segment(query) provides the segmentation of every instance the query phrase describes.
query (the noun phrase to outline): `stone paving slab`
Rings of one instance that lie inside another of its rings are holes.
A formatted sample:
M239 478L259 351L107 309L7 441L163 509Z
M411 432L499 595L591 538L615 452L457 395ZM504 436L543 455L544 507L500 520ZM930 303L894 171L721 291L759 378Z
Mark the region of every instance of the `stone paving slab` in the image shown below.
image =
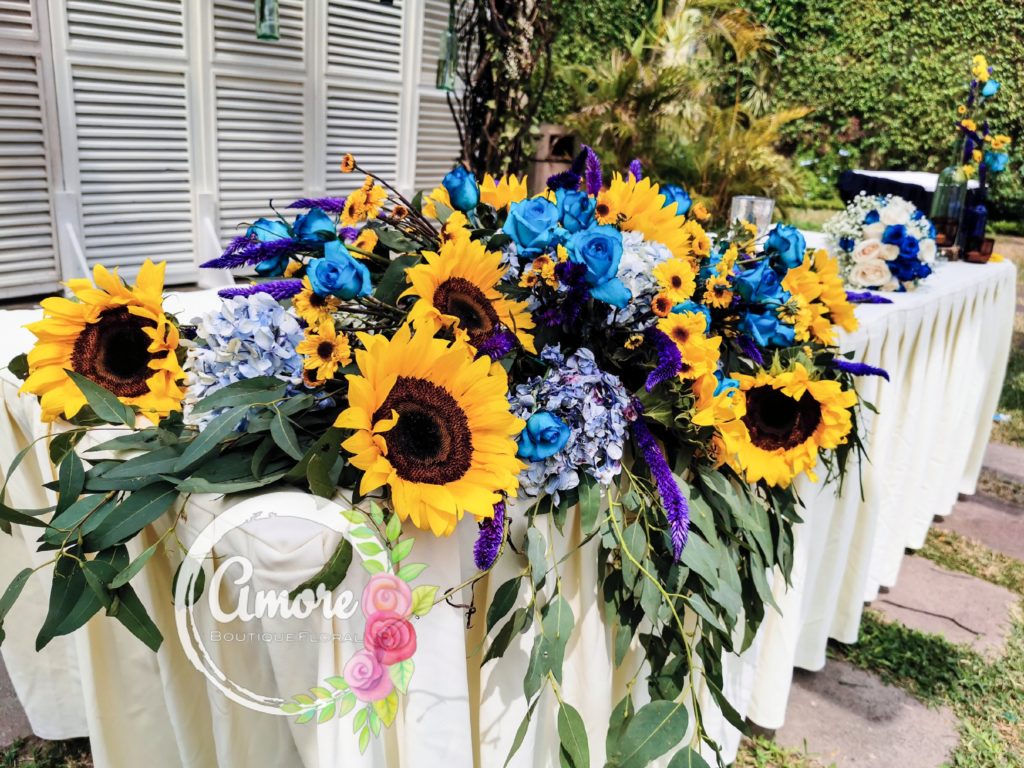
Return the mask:
M1024 509L990 498L975 496L958 502L950 515L937 521L937 528L953 531L966 537L980 541L988 548L1020 560L1024 560Z
M806 752L824 765L834 764L837 768L937 768L945 762L958 744L958 721L948 708L930 709L902 690L885 684L877 677L842 660L830 660L824 670L816 673L796 670L784 726L775 735L776 742L785 747Z
M0 661L0 746L8 746L20 738L33 736L31 727L15 693L14 689L1 658Z
M919 631L941 635L951 642L966 644L987 657L994 658L1002 654L1011 628L1011 616L1020 598L1009 590L963 573L949 571L922 557L908 556L903 560L897 584L887 593L881 595L870 605L890 620Z
M1024 506L1024 448L996 443L990 443L986 449L982 472L978 482L978 493L998 498L1019 506Z

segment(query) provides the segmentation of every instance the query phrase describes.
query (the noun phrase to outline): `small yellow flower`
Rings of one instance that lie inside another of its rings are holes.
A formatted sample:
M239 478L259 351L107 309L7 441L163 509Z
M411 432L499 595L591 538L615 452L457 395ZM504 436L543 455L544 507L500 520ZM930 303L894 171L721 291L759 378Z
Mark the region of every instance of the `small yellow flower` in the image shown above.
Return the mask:
M535 271L529 271L524 273L520 279L519 284L520 287L529 288L533 288L539 283L540 277Z
M611 196L608 190L602 190L597 197L595 211L595 216L597 223L602 225L609 224L616 224L618 220L618 212L613 208Z
M471 235L469 227L469 222L466 216L462 212L454 211L442 226L440 234L440 241L442 245L450 241L465 240L469 240Z
M533 260L533 269L538 273L545 283L552 287L557 287L558 281L555 272L555 264L549 255L542 255Z
M989 261L993 263L998 263L1002 262L1006 259L1000 254L993 253L990 257Z
M372 229L364 228L352 244L356 250L350 251L355 258L362 259L368 258L364 254L358 251L373 252L378 243L378 236Z
M423 198L422 211L423 215L435 219L439 219L436 203L439 203L448 209L452 208L450 197L446 189L442 186L438 186Z
M975 172L975 167L969 164L965 164L962 168L962 171L965 177L969 179L973 177Z
M965 129L972 132L976 132L977 128L977 125L975 121L971 119L965 119L961 121L960 125Z
M733 296L728 279L723 275L717 275L708 279L705 283L705 291L702 302L709 306L719 308L726 308L732 303Z
M633 334L628 338L624 344L624 347L629 350L633 350L637 349L642 345L644 338L641 334Z
M1003 149L1011 143L1012 141L1011 137L1002 134L991 137L986 137L986 140L991 142L992 149L998 151Z
M568 254L567 250L563 245L559 244L556 248L556 252L557 258L560 263L565 263L568 259Z
M347 152L343 157L340 166L341 173L349 173L355 170L356 164L354 156Z
M313 291L309 278L305 277L303 281L303 290L292 299L292 306L299 317L312 327L317 326L332 319L334 314L340 307L340 299L334 296L321 297Z
M967 112L967 107L964 105L960 105L957 107L957 111L958 115L962 116L966 114Z
M979 162L982 160L983 154L981 150L975 149L972 153L972 157L975 162Z
M346 366L352 362L351 348L347 335L337 333L333 320L328 320L307 328L305 339L296 346L296 351L305 357L303 368L316 371L316 378L323 381L333 378L339 365Z
M722 256L718 266L718 273L723 276L728 275L733 269L738 258L738 249L735 244L731 244Z
M666 317L671 313L674 303L665 293L660 293L653 298L651 306L652 312L658 317L662 318Z
M664 293L674 304L688 300L693 295L695 288L695 272L689 261L677 258L671 258L654 268L653 273Z
M972 76L981 83L986 83L989 79L988 63L986 59L983 55L974 55L972 62Z
M702 222L708 219L710 215L705 205L701 202L698 202L692 206L691 212L694 218L698 221Z
M400 204L393 207L392 214L393 218L399 221L403 220L410 215L410 210L405 206Z
M303 266L301 262L293 260L290 260L285 269L284 273L284 277L289 278L294 276Z

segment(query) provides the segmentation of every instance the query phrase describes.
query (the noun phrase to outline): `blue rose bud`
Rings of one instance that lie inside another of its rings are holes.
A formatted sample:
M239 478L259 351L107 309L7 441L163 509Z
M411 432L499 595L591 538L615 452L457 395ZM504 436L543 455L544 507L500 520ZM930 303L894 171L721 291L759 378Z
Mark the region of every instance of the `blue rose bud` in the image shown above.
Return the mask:
M752 338L758 347L765 348L772 346L781 347L788 347L794 344L795 335L793 326L781 322L775 312L769 311L762 314L747 312L740 322L740 330Z
M864 218L864 224L869 225L877 223L880 221L880 215L878 210L872 210L867 213Z
M308 268L308 276L314 292L319 296L334 295L346 301L356 297L370 295L372 288L370 275L366 266L354 259L340 241L334 240L324 246L324 257L312 260Z
M1009 155L1004 152L985 151L984 161L990 172L998 173L1003 172L1007 167L1009 160Z
M919 241L914 237L908 234L899 246L899 257L907 259L918 259L919 249Z
M806 242L804 237L796 227L779 223L772 230L767 239L765 250L771 257L774 265L784 267L783 272L801 265L804 259L806 248Z
M448 193L453 208L464 213L475 210L480 200L480 190L476 178L462 166L458 166L443 177L442 185Z
M888 225L883 233L882 240L884 244L894 245L900 248L908 236L905 225Z
M563 421L553 414L547 411L541 411L532 415L527 421L525 428L518 438L518 456L528 461L541 461L559 452L566 444L570 435L570 427Z
M736 279L734 285L743 300L751 304L759 304L773 306L778 306L789 299L789 293L783 290L778 276L766 261L760 261L755 268L745 270Z
M261 242L267 242L275 240L292 238L287 226L283 221L260 218L247 229L246 236ZM265 277L279 276L283 274L289 260L289 256L285 254L280 256L263 260L256 265L255 270L258 275Z
M715 370L716 383L716 387L713 394L717 397L722 392L739 388L740 382L736 379L727 376L720 370Z
M665 197L664 208L676 203L676 215L681 216L685 215L691 207L692 201L690 196L686 189L678 185L664 185L660 191Z
M556 200L562 226L568 233L574 233L588 228L593 221L597 201L584 191L559 189L556 192Z
M981 93L983 97L989 98L997 94L1000 88L1000 83L994 79L990 79L982 86Z
M624 308L631 297L631 293L616 276L623 251L622 236L618 229L611 225L601 225L573 234L567 244L570 262L586 266L585 281L590 288L592 297L618 308Z
M545 198L537 197L513 203L510 207L509 213L501 231L515 241L520 256L533 257L553 247L557 238L556 232L559 222L559 208Z
M297 216L293 225L294 237L299 240L319 240L324 241L333 239L337 237L337 232L334 220L323 211L317 208L313 208L308 213Z

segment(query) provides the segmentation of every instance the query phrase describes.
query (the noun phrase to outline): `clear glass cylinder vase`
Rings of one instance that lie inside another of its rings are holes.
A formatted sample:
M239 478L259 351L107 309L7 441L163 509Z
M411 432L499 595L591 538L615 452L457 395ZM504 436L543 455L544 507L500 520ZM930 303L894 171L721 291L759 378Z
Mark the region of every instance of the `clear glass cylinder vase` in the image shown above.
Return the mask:
M936 229L936 244L939 248L952 249L957 242L964 214L967 191L967 178L961 167L951 165L940 173L933 198L929 217Z

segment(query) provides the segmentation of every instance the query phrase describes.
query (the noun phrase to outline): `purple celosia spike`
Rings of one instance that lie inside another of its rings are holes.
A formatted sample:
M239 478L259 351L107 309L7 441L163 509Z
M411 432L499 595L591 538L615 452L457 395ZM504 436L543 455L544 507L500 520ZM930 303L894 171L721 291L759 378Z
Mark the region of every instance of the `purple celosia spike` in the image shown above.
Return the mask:
M631 425L634 437L644 457L663 503L670 529L674 560L678 561L688 539L689 529L689 513L688 502L680 490L662 451L659 447L641 415ZM642 415L642 406L635 400L634 406Z
M283 238L262 242L251 242L236 252L232 253L226 253L220 257L201 264L201 268L215 268L230 269L255 264L267 259L279 258L309 248L311 244L289 238Z
M583 148L587 154L585 179L588 193L592 195L597 195L600 191L603 184L601 163L597 155L591 147L584 145Z
M285 279L263 282L250 285L221 289L217 294L222 298L229 298L239 296L251 296L256 294L265 293L279 301L293 297L303 290L303 281L298 279Z
M656 328L650 327L645 332L646 341L654 345L656 350L658 362L657 367L648 376L644 388L649 392L662 383L675 377L680 372L682 365L682 360L679 348L669 336Z
M742 352L753 362L758 365L763 365L763 357L760 351L754 342L750 337L743 335L739 335L737 340Z
M830 365L836 369L850 374L854 376L879 376L889 381L890 377L887 371L881 368L862 363L853 362L842 358L834 358Z
M346 200L346 198L328 197L323 198L307 198L299 199L287 206L290 209L307 209L318 208L329 214L337 214L343 211Z
M851 303L870 304L893 304L892 300L869 292L861 292L847 291L846 294L847 301Z
M547 188L553 191L558 189L573 190L577 190L582 180L580 176L571 170L567 170L550 176L547 180Z
M478 537L473 548L474 561L479 571L486 571L492 567L498 556L504 540L505 530L505 505L503 501L494 505L494 517L480 521Z
M355 240L359 235L361 231L360 229L353 227L344 227L339 230L338 237L347 242Z
M639 158L634 158L630 163L628 169L629 173L633 176L636 181L640 181L642 178L642 166Z
M501 329L489 336L477 345L478 355L487 355L493 360L497 360L503 357L515 348L516 344L516 338L514 334L507 330Z

